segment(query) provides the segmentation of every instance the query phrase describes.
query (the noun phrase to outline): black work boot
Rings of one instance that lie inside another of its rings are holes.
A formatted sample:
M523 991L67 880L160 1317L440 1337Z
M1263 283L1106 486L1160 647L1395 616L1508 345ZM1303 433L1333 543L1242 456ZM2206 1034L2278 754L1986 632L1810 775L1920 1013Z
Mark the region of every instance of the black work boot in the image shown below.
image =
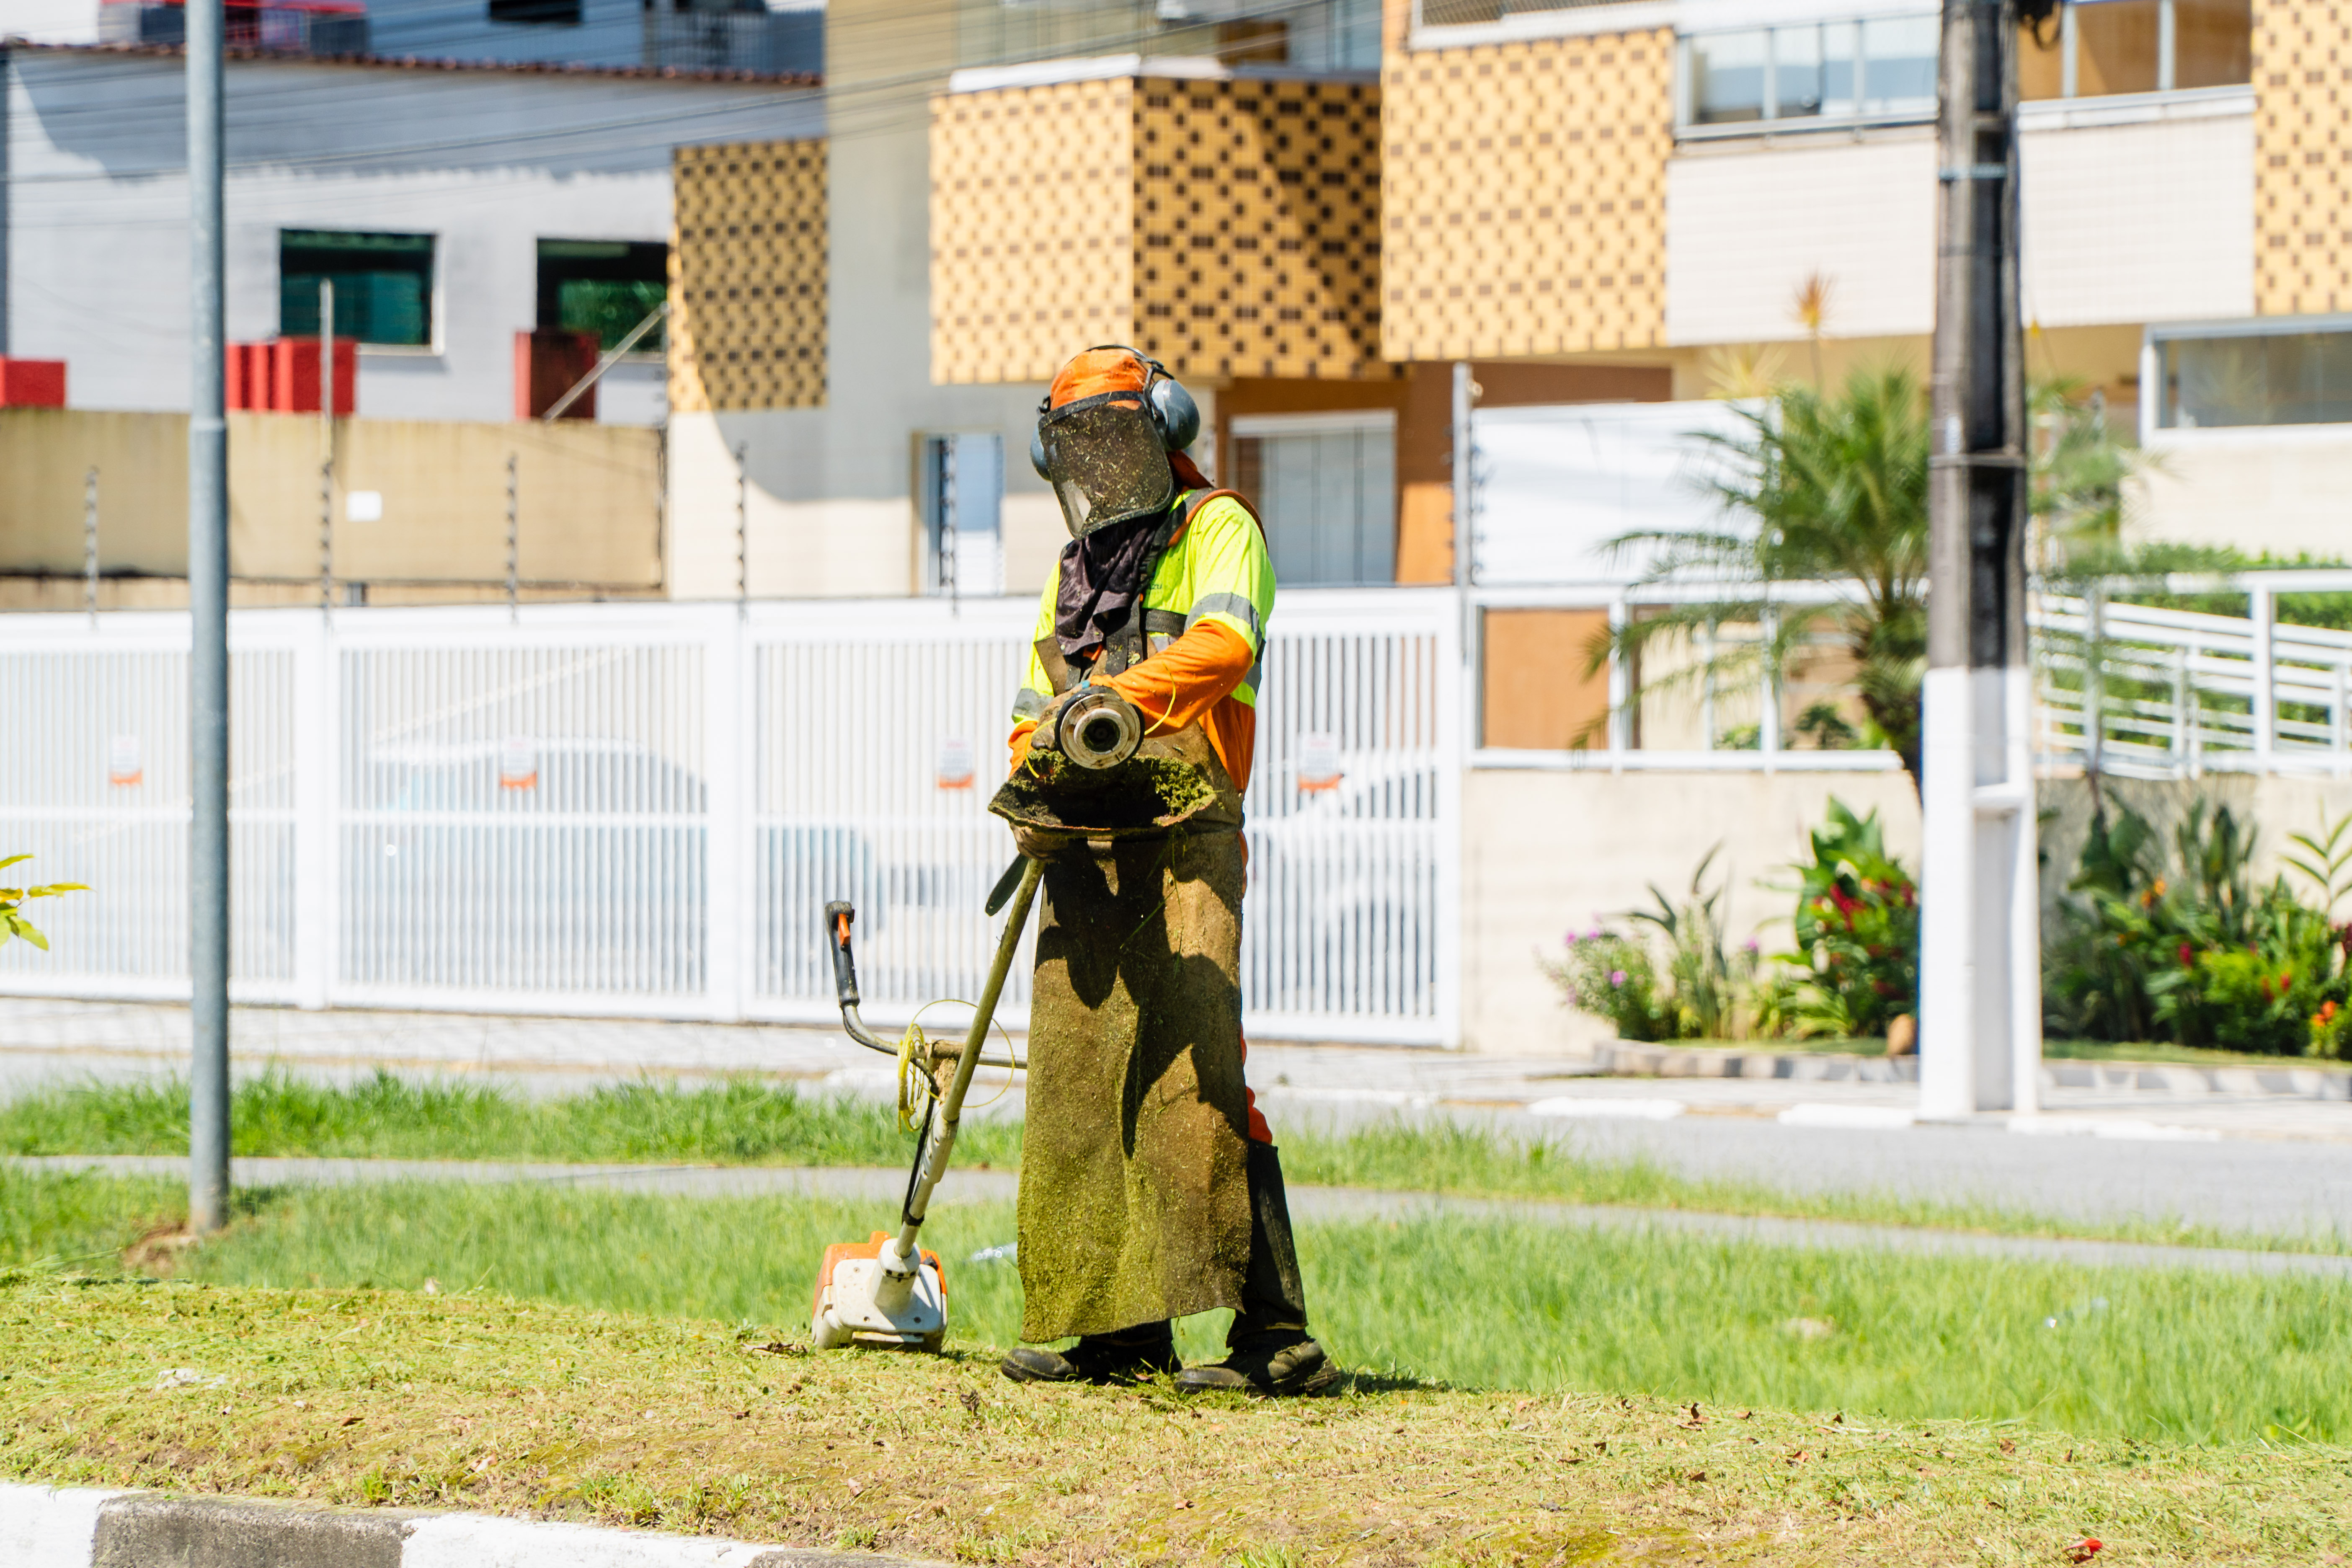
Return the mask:
M1173 1347L1171 1324L1164 1321L1138 1326L1111 1334L1082 1336L1066 1352L1034 1346L1015 1347L999 1363L1004 1375L1015 1382L1108 1384L1132 1381L1150 1373L1176 1372L1180 1367Z
M1185 1369L1176 1376L1174 1386L1180 1393L1237 1392L1282 1396L1317 1394L1338 1383L1341 1373L1302 1324L1257 1327L1245 1316L1236 1319L1226 1356L1220 1362Z
M1252 1247L1244 1286L1244 1307L1228 1331L1228 1353L1221 1362L1182 1370L1174 1382L1179 1392L1196 1393L1222 1390L1280 1395L1312 1394L1332 1386L1341 1375L1307 1330L1303 1284L1296 1256L1277 1152L1273 1145L1253 1142L1248 1149L1248 1176L1253 1218Z

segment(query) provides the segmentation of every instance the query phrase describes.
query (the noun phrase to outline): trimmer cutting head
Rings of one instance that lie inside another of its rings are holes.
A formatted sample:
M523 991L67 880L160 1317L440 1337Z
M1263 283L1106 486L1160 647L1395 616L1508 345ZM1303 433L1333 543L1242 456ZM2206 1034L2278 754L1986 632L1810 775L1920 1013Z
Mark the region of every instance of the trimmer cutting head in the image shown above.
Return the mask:
M896 1238L877 1229L864 1244L838 1243L827 1247L817 1278L813 1305L812 1342L814 1349L857 1348L915 1349L937 1352L943 1342L947 1322L943 1265L936 1253L923 1248L912 1274L895 1272L898 1260Z

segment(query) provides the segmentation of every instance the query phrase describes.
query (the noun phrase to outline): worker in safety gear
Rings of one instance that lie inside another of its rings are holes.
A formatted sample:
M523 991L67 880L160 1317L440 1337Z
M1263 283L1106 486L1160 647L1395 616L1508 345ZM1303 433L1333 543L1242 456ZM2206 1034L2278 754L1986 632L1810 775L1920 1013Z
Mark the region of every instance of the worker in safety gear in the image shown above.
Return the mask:
M1172 1370L1178 1389L1298 1394L1329 1385L1339 1375L1309 1332L1276 1144L1244 1083L1238 960L1244 864L1240 801L1252 768L1259 663L1276 585L1261 525L1244 498L1213 487L1183 451L1199 431L1198 406L1164 368L1127 347L1088 349L1064 366L1040 407L1032 463L1053 484L1071 535L1044 591L1026 679L1013 707L1013 784L1054 775L1060 710L1088 688L1116 691L1143 720L1145 752L1165 757L1195 792L1172 827L1179 808L1150 796L1148 769L1115 786L1146 798L1074 805L1064 832L1014 822L1024 853L1045 861L1030 1037L1018 1254L1024 1291L1024 1341L1078 1340L1064 1352L1024 1344L1003 1358L1003 1373L1018 1382L1102 1382ZM1236 1311L1222 1362L1179 1369L1170 1321L1222 1307ZM1130 825L1117 835L1083 830L1096 809Z

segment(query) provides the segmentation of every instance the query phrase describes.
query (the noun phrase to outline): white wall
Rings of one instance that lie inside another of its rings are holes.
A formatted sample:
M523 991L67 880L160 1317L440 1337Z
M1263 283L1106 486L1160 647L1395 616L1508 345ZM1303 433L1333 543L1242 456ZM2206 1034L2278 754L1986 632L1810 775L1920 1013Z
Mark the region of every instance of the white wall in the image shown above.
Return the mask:
M2352 556L2352 426L2313 426L2154 433L2146 449L2149 463L2134 487L2126 517L2133 539L2234 545L2252 554L2267 550L2289 557L2306 552L2326 561Z
M11 37L39 44L84 44L98 41L100 0L0 0L0 37Z
M1667 173L1667 336L1675 345L1797 340L1806 335L1790 309L1799 288L1815 272L1830 279L1833 289L1828 331L1838 338L1916 335L1931 329L1936 192L1934 142L1925 129L1879 140L1769 146L1758 142L1701 143L1669 163Z
M1755 936L1765 953L1792 949L1791 896L1759 884L1790 879L1781 869L1805 852L1807 830L1823 822L1832 795L1858 812L1878 809L1891 852L1917 872L1919 814L1911 785L1904 774L1576 773L1475 770L1466 774L1463 802L1463 1020L1466 1048L1506 1053L1583 1052L1612 1033L1604 1021L1566 1008L1538 962L1563 953L1563 935L1650 904L1650 883L1675 898L1684 894L1702 856L1721 842L1707 884L1728 881L1727 931L1733 943Z
M1928 127L1858 142L1820 136L1691 142L1668 164L1667 334L1676 345L1801 340L1806 333L1791 310L1797 289L1815 272L1832 283L1827 334L1838 338L1917 336L1932 331L1937 191L1935 145ZM2252 313L2253 135L2251 89L2154 110L2031 106L2021 125L2022 282L2028 320L2053 327L2240 316Z
M362 416L503 421L512 417L514 337L535 321L536 240L545 237L667 241L670 227L670 145L817 134L823 104L813 90L674 81L270 62L236 62L229 67L228 331L234 342L278 335L279 228L313 227L433 233L438 238L435 347L363 351L358 395ZM177 59L19 49L10 69L9 345L16 355L68 361L70 403L79 407L172 410L187 407L184 107ZM600 394L600 415L637 423L660 417L658 367L630 367Z
M2101 124L2091 106L2074 110L2062 121L2044 112L2028 113L2021 138L2024 236L2021 281L2026 319L2046 327L2239 317L2254 311L2254 131L2251 90L2205 103L2214 113L2133 123Z
M1708 529L1726 526L1721 510L1702 487L1714 459L1700 433L1735 435L1747 427L1731 403L1694 400L1671 403L1556 405L1483 410L1475 416L1475 442L1480 463L1475 578L1481 584L1622 581L1640 574L1651 561L1645 550L1617 558L1603 549L1609 540L1629 531Z

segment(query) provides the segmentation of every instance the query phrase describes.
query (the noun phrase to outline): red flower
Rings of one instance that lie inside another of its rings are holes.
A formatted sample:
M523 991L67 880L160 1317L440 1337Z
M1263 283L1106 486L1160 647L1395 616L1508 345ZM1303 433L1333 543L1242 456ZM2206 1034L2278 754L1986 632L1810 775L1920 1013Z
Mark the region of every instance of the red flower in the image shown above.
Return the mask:
M2065 1554L2069 1563L2076 1564L2088 1563L2103 1548L2103 1543L2095 1538L2086 1537L2065 1548Z
M2193 957L2190 944L2184 942L2179 945L2178 954L2180 964L2185 968L2193 968Z

